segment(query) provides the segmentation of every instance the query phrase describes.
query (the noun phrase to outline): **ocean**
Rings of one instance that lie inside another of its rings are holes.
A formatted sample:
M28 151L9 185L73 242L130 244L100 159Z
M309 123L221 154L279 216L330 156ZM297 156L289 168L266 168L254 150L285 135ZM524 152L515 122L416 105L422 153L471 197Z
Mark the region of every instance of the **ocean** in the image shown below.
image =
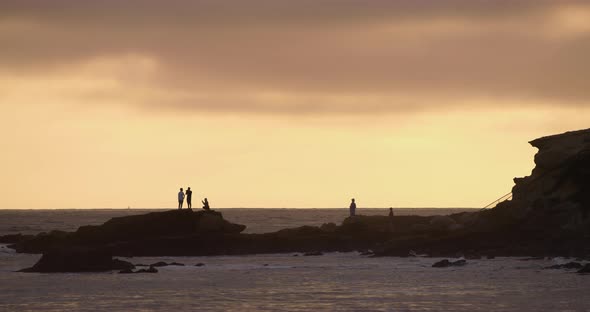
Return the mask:
M355 253L327 253L322 256L308 257L291 253L263 255L195 257L121 258L133 263L178 262L186 265L162 267L157 274L80 273L40 274L36 273L18 273L14 271L33 265L41 255L18 254L0 244L0 311L472 311L590 311L590 276L564 270L545 270L544 267L575 260L560 258L525 261L517 258L505 258L469 260L467 266L451 268L431 268L438 258L395 257L373 258ZM143 213L156 210L122 209L65 210L0 210L0 235L19 233L38 233L57 229L71 231L82 225L103 223L112 217ZM247 225L246 233L259 233L304 225L320 225L327 222L340 223L347 215L347 209L219 209L227 220ZM416 214L420 215L443 214L465 211L465 209L394 209L396 215ZM388 209L359 209L357 213L369 215L387 215Z

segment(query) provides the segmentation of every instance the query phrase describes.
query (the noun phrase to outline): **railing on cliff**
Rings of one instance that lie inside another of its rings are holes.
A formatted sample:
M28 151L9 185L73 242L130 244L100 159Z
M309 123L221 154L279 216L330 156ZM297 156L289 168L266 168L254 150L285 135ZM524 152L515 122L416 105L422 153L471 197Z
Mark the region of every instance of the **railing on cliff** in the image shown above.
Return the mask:
M482 211L488 209L492 208L496 206L500 203L512 199L512 191L508 193L497 199L485 206L481 209ZM566 161L586 159L590 158L590 148L586 148L581 150L575 154L569 157ZM546 171L540 175L532 179L528 182L530 188L530 185L535 183L545 176L561 167L557 167Z
M506 194L490 203L482 208L481 210L485 210L496 206L498 204L507 200L511 200L512 198L512 192L510 192Z

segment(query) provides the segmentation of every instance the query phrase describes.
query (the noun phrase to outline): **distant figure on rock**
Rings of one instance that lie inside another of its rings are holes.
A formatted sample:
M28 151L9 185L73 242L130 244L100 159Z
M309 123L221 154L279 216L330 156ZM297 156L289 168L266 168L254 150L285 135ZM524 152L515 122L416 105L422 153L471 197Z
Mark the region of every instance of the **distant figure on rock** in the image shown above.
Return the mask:
M184 196L183 188L180 188L180 190L178 194L178 209L182 209L184 199L185 195Z
M392 207L390 207L389 210L389 219L390 227L390 231L393 232L394 226L393 219L394 221L394 213Z
M352 198L351 203L349 208L350 210L350 216L355 216L356 205L355 200L356 199Z
M186 191L187 208L190 209L192 208L192 201L191 203L192 197L192 192L189 186Z
M209 202L208 202L207 198L203 198L205 199L202 202L204 211L205 210L210 210Z

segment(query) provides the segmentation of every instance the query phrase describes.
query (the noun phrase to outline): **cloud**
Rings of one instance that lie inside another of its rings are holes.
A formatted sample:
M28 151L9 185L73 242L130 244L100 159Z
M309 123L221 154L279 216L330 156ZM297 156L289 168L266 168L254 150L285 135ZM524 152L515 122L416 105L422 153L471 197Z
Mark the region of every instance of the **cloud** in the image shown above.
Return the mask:
M404 112L453 106L471 99L486 98L511 99L497 102L555 103L572 106L588 105L590 98L589 62L590 44L590 5L583 1L474 1L460 0L438 1L224 1L37 1L26 0L0 3L0 74L48 77L62 73L82 72L85 76L110 76L118 85L87 92L88 97L118 98L151 109L195 109L201 111L244 111L291 114L364 113ZM472 101L476 105L489 101Z

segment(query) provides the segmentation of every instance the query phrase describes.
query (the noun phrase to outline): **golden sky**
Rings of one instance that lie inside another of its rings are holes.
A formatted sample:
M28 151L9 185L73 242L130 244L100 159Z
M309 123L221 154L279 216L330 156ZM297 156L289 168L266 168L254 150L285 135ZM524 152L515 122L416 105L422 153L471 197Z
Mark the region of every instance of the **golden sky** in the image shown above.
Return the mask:
M212 207L346 207L353 196L361 207L481 207L511 190L513 177L530 174L535 150L526 142L544 135L590 127L590 4L586 1L554 1L532 0L500 1L467 0L409 1L324 0L98 1L56 0L52 1L0 1L0 208L175 208L177 188L191 186L195 199L209 197Z

